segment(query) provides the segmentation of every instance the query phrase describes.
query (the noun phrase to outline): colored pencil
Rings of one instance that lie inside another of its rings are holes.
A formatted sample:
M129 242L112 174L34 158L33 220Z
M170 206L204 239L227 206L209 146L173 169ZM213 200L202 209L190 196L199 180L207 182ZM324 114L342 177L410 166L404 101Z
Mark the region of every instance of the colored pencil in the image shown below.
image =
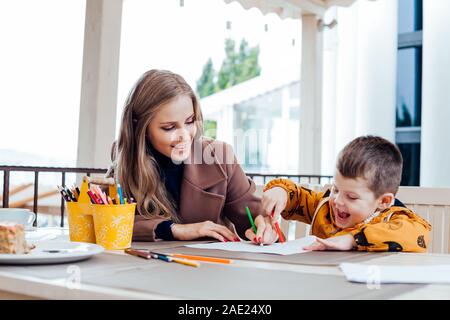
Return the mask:
M92 204L97 204L97 203L94 197L93 196L92 192L89 190L88 189L87 193L90 199Z
M58 189L65 201L69 201L69 202L71 201L66 194L63 188L57 185L57 187Z
M117 192L119 196L120 202L120 204L124 204L122 189L121 185L119 184L117 184Z
M246 206L245 208L249 219L252 227L255 234L256 236L257 230L257 229L252 217L252 216L248 207ZM261 246L265 245L261 242L258 244Z
M94 205L95 204L102 204L98 201L100 200L96 197L95 193L94 193L90 190L88 190L87 193Z
M162 260L166 262L170 262L170 259L169 261L168 257L165 256L152 253L150 253L152 258L157 259L158 259Z
M76 187L74 185L72 188L72 193L74 194L76 201L78 201L79 195L79 194Z
M76 202L76 198L75 197L72 193L68 187L65 187L65 190L71 200L71 201Z
M285 239L280 227L278 221L275 221L274 224L276 231L279 237L280 243L284 243L285 241ZM274 211L273 209L271 216L273 219L274 215Z
M97 204L104 204L103 200L102 199L97 193L93 193L95 198L97 202Z
M199 267L201 265L198 262L192 261L186 259L182 259L169 257L170 260L177 263L189 266L195 267Z
M194 261L190 261L186 259L184 259L174 258L164 254L160 254L152 252L150 252L153 258L159 259L168 262L173 262L189 266L195 267L199 267L201 265L200 264Z
M208 262L220 263L224 264L228 264L232 263L232 260L228 259L212 257L204 256L200 256L181 254L176 253L168 255L172 257L194 260Z
M248 207L246 206L245 208L249 219L252 227L255 234L257 233L257 230L253 220L252 216Z
M108 202L106 196L100 188L99 186L93 186L93 190L97 197L101 199L102 204L108 204Z
M124 252L131 255L139 257L146 259L151 259L152 257L150 253L151 252L149 252L127 248L129 249L125 249Z

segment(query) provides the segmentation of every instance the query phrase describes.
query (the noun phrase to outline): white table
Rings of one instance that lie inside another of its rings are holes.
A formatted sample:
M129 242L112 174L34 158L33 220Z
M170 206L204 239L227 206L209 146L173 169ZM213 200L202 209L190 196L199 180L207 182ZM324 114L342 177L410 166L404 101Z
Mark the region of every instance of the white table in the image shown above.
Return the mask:
M5 299L177 299L175 295L157 292L146 292L123 288L113 287L107 284L97 285L83 281L82 276L80 283L73 283L73 273L63 274L56 272L54 276L45 273L48 268L42 267L42 275L31 267L0 266L0 298ZM232 268L227 272L252 270L252 272L279 272L286 271L296 273L300 275L310 274L319 275L329 275L342 276L343 274L337 266L312 266L280 263L237 260L232 264L225 267ZM366 264L450 264L450 255L434 254L412 254L400 253L393 255L372 259ZM125 254L121 251L108 251L102 254L104 259L123 261L125 255L130 261L120 264L110 270L110 274L119 274L124 277L128 274L135 276L135 271L146 267L145 263L162 263L151 260L138 259ZM418 289L392 297L392 299L450 299L450 285L426 285ZM45 229L56 234L58 240L68 239L68 230L59 228L50 228ZM86 273L91 276L97 272L96 266L90 265ZM181 266L185 268L191 267ZM212 295L212 299L216 298Z

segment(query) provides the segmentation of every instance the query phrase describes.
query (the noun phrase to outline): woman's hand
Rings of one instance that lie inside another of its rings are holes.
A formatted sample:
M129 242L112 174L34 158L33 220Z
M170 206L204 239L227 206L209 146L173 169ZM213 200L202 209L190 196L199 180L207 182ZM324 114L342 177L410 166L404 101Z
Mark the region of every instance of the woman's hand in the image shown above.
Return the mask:
M267 216L272 216L273 212L273 221L277 221L281 213L285 208L287 203L287 192L283 188L279 187L273 187L263 193L261 203L263 211Z
M308 250L317 251L330 250L343 251L352 250L356 245L356 243L353 236L349 234L346 235L333 237L326 239L316 238L316 241L310 245L303 248L303 249Z
M238 237L234 233L224 226L214 223L211 221L206 221L204 222L188 224L173 224L171 228L173 236L177 240L192 240L204 237L211 237L223 242L232 241L240 241Z
M271 244L275 242L278 238L276 231L272 225L272 219L268 216L258 215L254 220L257 231L255 235L253 228L247 229L245 233L246 237L256 244Z

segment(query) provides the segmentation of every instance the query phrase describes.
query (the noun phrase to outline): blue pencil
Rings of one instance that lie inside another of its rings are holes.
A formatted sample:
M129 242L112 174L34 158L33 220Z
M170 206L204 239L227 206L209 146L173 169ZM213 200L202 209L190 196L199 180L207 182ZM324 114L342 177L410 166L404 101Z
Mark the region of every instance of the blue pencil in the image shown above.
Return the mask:
M119 195L120 203L120 204L124 204L123 196L122 192L122 188L121 188L120 184L117 184L117 191Z
M156 254L152 253L152 257L158 259L168 262L172 262L172 260L168 257L164 255Z

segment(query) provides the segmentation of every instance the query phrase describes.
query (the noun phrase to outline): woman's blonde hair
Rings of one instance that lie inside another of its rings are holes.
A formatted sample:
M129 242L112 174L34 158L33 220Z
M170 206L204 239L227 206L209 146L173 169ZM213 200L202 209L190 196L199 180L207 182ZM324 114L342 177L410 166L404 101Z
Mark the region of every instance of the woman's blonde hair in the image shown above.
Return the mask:
M127 197L133 197L137 203L137 209L140 214L149 218L156 216L170 217L173 221L178 221L175 204L167 191L160 175L158 164L148 147L148 143L152 143L147 135L147 129L152 119L162 106L176 97L183 95L189 96L192 100L194 111L194 118L197 129L195 140L203 134L202 116L197 97L192 89L182 77L169 71L161 70L150 70L142 75L129 93L122 116L122 120L117 149L113 151L117 156L117 167L116 176Z

